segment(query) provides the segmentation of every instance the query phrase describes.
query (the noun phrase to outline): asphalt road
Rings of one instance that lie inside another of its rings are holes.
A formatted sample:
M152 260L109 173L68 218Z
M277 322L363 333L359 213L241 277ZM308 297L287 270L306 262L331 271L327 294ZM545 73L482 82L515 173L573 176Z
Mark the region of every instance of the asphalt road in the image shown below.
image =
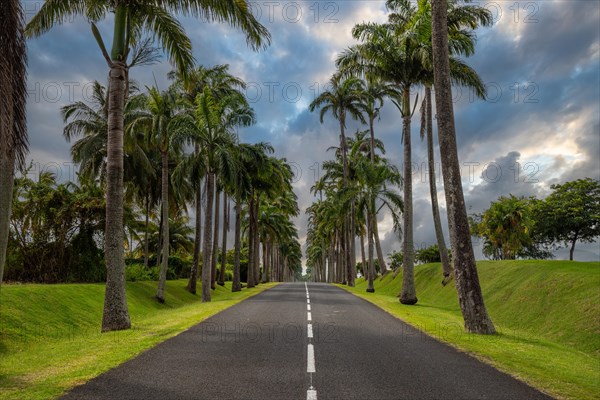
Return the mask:
M69 392L63 399L142 399L146 400L185 399L272 399L281 400L304 399L376 400L382 399L540 399L548 397L523 383L471 357L428 337L369 303L333 285L294 283L279 285L232 307L143 353L137 357Z

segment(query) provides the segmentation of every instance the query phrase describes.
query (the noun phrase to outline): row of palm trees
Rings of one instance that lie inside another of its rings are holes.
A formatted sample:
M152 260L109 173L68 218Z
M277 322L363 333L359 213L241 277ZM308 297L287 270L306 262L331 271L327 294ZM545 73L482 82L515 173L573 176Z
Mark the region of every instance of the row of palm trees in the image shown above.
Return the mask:
M319 226L328 226L335 219L341 228L335 235L341 252L348 255L346 261L328 263L335 272L338 264L342 270L341 278L330 278L353 286L355 273L355 239L362 234L355 222L364 214L366 223L369 253L367 275L369 282L368 291L372 292L374 275L371 241L377 241L377 206L383 202L372 193L363 206L357 207L358 196L353 191L363 174L369 176L363 188L366 192L387 188L388 182L375 179L376 171L385 169L377 155L373 124L386 98L399 110L402 121L403 161L403 199L397 205L402 207L403 263L401 303L410 305L417 302L414 278L413 211L411 168L412 147L411 132L412 119L419 102L419 96L411 97L413 89L424 88L425 95L421 103L421 138L427 142L432 213L443 267L444 285L454 273L466 329L473 332L492 333L494 329L485 309L479 285L464 203L457 155L451 93L451 83L472 87L480 98L485 98L486 88L477 73L459 58L473 55L475 46L474 28L492 25L492 15L488 10L461 0L419 0L415 3L408 0L387 0L388 19L386 23L360 23L351 32L359 43L344 50L336 61L337 70L330 82L330 90L319 95L310 106L311 111L320 109L321 123L326 112L331 112L340 124L340 152L342 176L335 190L326 192L328 202L340 203L334 196L341 196L349 200L339 210L340 214L331 213L317 201L309 210L312 229L308 240L309 260L319 279L323 277L318 270L323 268L325 251L314 248L327 246ZM434 86L448 219L454 259L454 272L449 260L441 226L434 172L432 90ZM367 146L369 166L361 172L363 160L350 160L347 153L352 147L345 133L348 116L369 125L370 140ZM382 274L387 273L385 263L380 260ZM351 180L351 169L356 170ZM391 178L389 166L386 173Z
M38 37L54 27L79 16L87 21L109 70L106 109L107 124L106 167L106 201L105 258L107 270L107 279L102 326L102 331L127 329L131 326L126 299L124 265L124 240L123 217L125 160L124 151L125 107L130 85L129 75L131 67L153 62L153 52L148 50L156 40L180 75L186 80L194 65L191 42L175 15L190 15L206 21L224 22L243 31L249 46L256 50L270 44L270 33L253 15L248 0L191 0L187 1L167 0L76 0L67 2L60 0L50 0L45 2L25 28L20 0L3 1L1 33L2 43L6 43L9 57L3 58L2 83L3 92L17 101L10 101L10 118L3 119L2 140L14 138L6 149L2 148L2 181L12 182L16 165L15 160L22 160L26 151L26 140L24 110L25 91L18 88L25 87L25 36ZM4 207L0 217L0 254L0 269L4 263L5 245L8 234L8 224L9 207ZM112 47L108 48L96 24L112 14Z
M150 86L145 93L140 93L135 85L131 85L124 109L124 162L127 167L124 178L125 198L145 214L143 255L147 267L149 256L149 219L153 209L159 207L159 279L156 297L160 302L165 302L165 291L170 245L170 221L180 218L190 203L195 207L195 235L192 266L187 290L196 294L200 257L202 253L202 301L209 301L216 284L224 285L226 264L224 255L227 248L230 202L235 202L235 250L233 291L241 291L240 272L240 253L242 245L242 232L246 233L250 255L247 287L272 280L291 280L295 270L300 269L300 257L296 229L290 220L298 214L297 200L291 185L293 175L286 161L272 156L273 148L265 143L252 144L240 143L236 132L238 128L255 124L255 115L242 92L246 85L242 80L230 74L225 64L211 68L199 67L186 77L172 72L173 83L164 92ZM64 134L68 141L77 138L72 147L72 157L79 164L82 178L105 182L107 142L106 91L98 82L94 84L93 106L78 102L63 107L62 111L66 124ZM263 269L260 277L259 243L263 244ZM220 270L218 266L219 245L222 253ZM219 215L224 216L221 229Z
M395 230L400 231L400 215L403 206L401 197L395 189L401 187L402 179L397 168L381 155L374 152L385 153L383 143L368 136L366 131L357 131L354 137L347 140L348 152L347 158L348 176L344 179L342 152L337 146L335 160L323 162L324 174L310 190L320 198L308 208L307 265L313 280L320 282L331 282L346 283L352 287L356 271L351 269L352 265L347 263L347 254L354 255L351 247L348 251L344 247L344 234L350 235L352 242L358 236L360 240L363 274L367 277L369 284L368 292L374 292L373 281L376 276L374 264L374 248L377 247L378 266L384 275L387 271L377 231L377 215L385 208L391 213ZM345 223L348 218L354 219L353 230L344 232L348 227ZM365 236L368 242L368 260L365 255ZM354 214L350 217L348 211L354 203Z

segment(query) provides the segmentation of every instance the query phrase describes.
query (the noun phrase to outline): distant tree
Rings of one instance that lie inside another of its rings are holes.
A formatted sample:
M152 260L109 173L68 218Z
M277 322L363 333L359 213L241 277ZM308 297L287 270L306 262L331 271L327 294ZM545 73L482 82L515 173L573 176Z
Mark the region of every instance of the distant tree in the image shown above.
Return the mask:
M536 231L550 243L558 242L570 247L569 259L573 260L576 242L592 242L600 238L600 181L589 178L584 178L562 184L551 185L553 192L544 200L537 202L535 206L535 217L537 221Z
M415 255L415 260L419 263L430 263L441 262L441 258L439 249L437 244L424 248L416 250ZM446 249L448 260L451 260L451 251Z
M390 260L390 266L392 270L397 271L398 271L398 268L401 268L403 263L403 253L400 251L392 251L392 252L388 254L388 256Z
M524 198L517 198L511 194L508 198L503 196L496 201L491 203L490 207L479 216L472 218L471 228L473 235L484 239L483 254L487 257L496 260L516 259L522 249L530 245L532 241L530 234L534 222L531 216L531 206L529 200Z
M552 254L545 247L549 241L538 233L536 220L534 216L534 207L540 201L534 198L517 198L511 194L507 197L503 196L496 201L491 203L490 207L481 214L471 216L470 220L472 235L483 239L483 255L494 260L513 260L519 258L545 259L552 258Z

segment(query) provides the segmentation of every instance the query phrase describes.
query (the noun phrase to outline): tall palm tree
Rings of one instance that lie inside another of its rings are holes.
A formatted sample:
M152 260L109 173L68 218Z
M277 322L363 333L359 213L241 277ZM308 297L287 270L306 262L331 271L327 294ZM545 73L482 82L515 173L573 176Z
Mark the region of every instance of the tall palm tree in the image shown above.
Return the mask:
M141 33L148 32L158 39L169 58L181 72L190 70L193 63L191 43L174 14L190 15L228 23L243 30L249 44L255 49L271 41L269 33L254 17L246 0L226 0L222 1L202 0L179 1L173 0L115 0L108 2L100 0L47 0L26 27L26 33L30 36L39 36L53 27L76 16L84 16L90 23L92 31L109 68L108 134L105 257L107 268L107 280L102 327L102 331L127 329L131 326L126 299L123 242L123 131L124 127L123 110L129 70L128 59L132 44L140 40ZM95 24L110 13L114 14L113 43L109 54L100 33Z
M360 73L370 76L376 76L383 80L394 83L401 93L401 99L392 101L400 111L403 121L402 137L403 145L404 204L403 221L403 250L404 254L402 291L399 300L404 304L416 304L417 300L414 278L413 210L412 205L412 162L411 121L414 110L410 95L412 88L422 84L426 78L425 69L423 63L416 53L416 43L412 40L400 40L398 33L399 28L395 22L385 24L365 23L356 25L353 29L353 36L363 42L348 49L338 58L337 63L340 68L351 73ZM415 12L415 8L409 2L405 2L406 14L411 15Z
M238 126L251 126L255 121L255 116L244 97L239 92L218 98L207 86L203 90L195 99L195 107L193 115L183 114L174 119L174 132L175 141L193 144L199 144L200 152L194 156L199 159L191 162L203 164L206 175L205 182L206 200L204 224L203 249L202 290L202 300L206 302L211 300L210 290L212 277L211 268L212 257L216 258L218 254L210 254L213 247L213 240L212 236L214 199L217 175L223 180L231 180L235 173L235 164L232 147L236 139L233 129Z
M330 83L331 88L323 92L311 102L309 109L311 112L320 107L320 120L322 124L326 113L331 112L335 118L339 121L340 131L340 146L343 168L343 182L344 186L348 184L349 174L347 156L347 144L345 132L347 116L364 123L366 122L363 115L364 86L362 81L355 77L344 78L342 74L338 73L331 78ZM343 227L342 238L343 252L346 257L345 261L346 275L348 285L354 286L354 279L356 275L355 264L355 253L354 204L352 201L348 215Z
M358 133L351 147L350 157L355 173L357 184L355 188L359 202L359 207L365 210L368 235L368 292L374 292L373 282L376 276L373 261L373 240L375 236L372 231L377 226L372 222L377 216L378 210L374 208L376 203L381 203L380 209L386 206L391 214L394 224L394 231L400 231L399 215L403 208L403 202L395 188L402 186L402 178L397 168L389 163L385 158L379 157L374 158L368 157L364 150L365 147L370 150L371 145L365 146L366 140ZM383 144L378 145L383 151Z
M459 302L463 316L466 330L470 332L488 334L495 333L495 328L487 312L480 285L470 235L470 231L463 193L457 149L451 87L450 64L448 40L448 0L432 0L432 36L435 94L442 167L452 248L454 257L455 279Z
M175 88L171 87L162 93L156 87L148 88L147 103L147 111L138 113L127 129L135 132L139 127L143 127L151 134L151 141L160 153L161 163L161 230L162 246L158 285L155 297L161 303L165 302L164 292L168 267L169 249L169 184L170 180L169 167L169 156L170 152L178 153L172 149L172 140L173 122L180 111L178 107Z
M22 167L28 150L25 102L26 104L26 46L24 32L24 18L21 1L17 0L3 1L0 7L0 52L2 56L0 60L0 89L3 94L0 104L0 185L1 189L0 194L0 285L2 281L9 233L9 225L13 193L14 173L16 167Z
M234 94L238 91L246 88L245 82L241 79L232 75L228 71L228 65L218 65L208 68L200 66L184 75L174 71L168 75L176 80L175 84L179 89L180 95L186 108L193 110L196 97L207 88L217 98ZM195 225L196 229L192 268L191 269L187 287L188 292L196 293L197 276L199 267L201 240L201 204L202 192L201 177L205 175L203 159L200 155L200 148L199 143L194 143L194 154L189 157L177 169L181 178L188 176L195 191L195 206L196 210Z
M376 147L375 143L374 120L380 116L380 111L386 97L393 99L399 99L401 94L393 84L375 78L373 79L367 79L367 83L366 87L364 109L368 119L370 136L370 157L373 164L375 163L375 151ZM373 225L371 231L374 236L375 247L377 252L378 262L383 276L387 273L387 267L381 246L379 236L376 216L372 216L370 220Z
M243 203L248 204L252 194L252 183L259 171L261 166L264 165L269 154L273 152L273 148L266 143L261 142L256 144L237 143L233 148L233 155L235 162L235 169L236 173L231 181L228 182L231 191L235 197L234 260L232 291L241 291L240 270L241 237L242 225L242 209ZM250 268L248 269L248 279L253 279Z
M450 279L452 270L441 226L435 178L435 166L433 148L433 122L431 102L431 88L433 84L433 61L431 31L431 0L418 0L416 12L407 14L404 0L387 0L386 5L391 10L390 19L403 25L402 36L409 38L421 38L417 41L412 41L420 48L417 52L427 69L429 76L428 82L424 83L425 91L421 111L421 139L427 138L428 168L433 220L443 271L444 279L442 284L446 284ZM448 14L449 40L450 52L452 56L459 55L470 56L474 54L475 48L475 38L471 31L480 26L491 26L493 19L490 11L477 5L456 1L452 1ZM481 98L485 98L485 86L475 71L453 56L450 60L451 78L455 83L472 88L476 95Z
M63 106L61 112L65 125L63 135L68 142L74 141L71 150L72 159L79 165L79 178L94 181L106 182L106 167L108 132L107 104L108 100L106 88L97 81L93 83L90 103L79 101ZM147 132L127 130L124 136L123 150L124 156L124 182L126 191L125 200L129 204L132 200L137 199L144 203L145 211L145 228L144 241L146 245L144 252L144 265L148 267L148 234L150 210L158 202L159 194L154 188L160 186L156 181L155 169L153 163L155 150L148 145L146 138ZM147 99L145 95L137 93L137 88L134 84L129 86L129 90L124 109L125 125L129 125L146 107Z

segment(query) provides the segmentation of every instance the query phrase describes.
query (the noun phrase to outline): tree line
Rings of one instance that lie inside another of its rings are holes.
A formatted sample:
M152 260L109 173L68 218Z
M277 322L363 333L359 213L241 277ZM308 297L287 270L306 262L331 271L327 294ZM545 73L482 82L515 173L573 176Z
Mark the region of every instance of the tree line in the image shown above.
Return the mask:
M195 293L197 276L202 256L202 301L210 301L210 288L222 280L225 256L217 275L218 233L227 228L229 220L220 227L217 215L230 201L235 203L235 227L233 291L241 287L237 265L242 251L242 233L248 242L248 286L252 287L261 281L291 279L300 262L300 247L296 239L297 234L289 218L298 212L295 198L291 190L291 170L285 161L271 156L273 149L268 143L240 143L235 132L236 127L253 125L254 114L239 90L245 83L227 73L226 66L207 69L196 66L190 41L176 15L189 15L207 21L224 22L242 31L250 48L258 50L270 44L270 32L253 17L248 1L226 0L217 2L200 0L182 2L134 0L58 2L45 2L26 27L21 3L17 0L2 3L0 34L3 52L0 85L7 95L2 103L0 180L2 184L0 203L0 283L3 275L8 238L15 171L23 167L27 148L25 112L26 38L38 36L78 15L86 20L109 70L106 90L97 83L95 104L76 103L62 110L66 121L65 136L70 140L77 139L72 149L75 161L82 165L80 173L103 189L105 210L101 243L106 270L106 285L102 331L127 329L131 327L125 291L126 208L130 204L145 217L143 232L144 258L149 256L151 211L158 215L159 282L155 298L163 302L171 239L170 221L185 213L190 198L196 211L193 259L188 290ZM129 75L133 67L155 63L161 51L175 67L171 86L164 91L154 86L139 92ZM96 24L110 15L112 19L112 46L108 48ZM258 264L261 242L266 256L262 271ZM205 210L201 236L201 207ZM225 243L227 235L221 233L221 240Z
M368 283L367 292L375 292L376 264L383 276L389 271L380 249L377 222L378 214L385 209L390 211L396 233L402 237L403 250L393 258L402 258L402 290L399 296L401 303L411 305L418 302L414 280L414 264L412 180L402 178L411 176L412 147L411 128L415 111L420 104L420 137L426 142L430 175L434 174L433 113L432 91L434 87L441 159L451 241L452 263L443 237L434 175L429 180L432 210L444 285L454 276L466 330L478 333L495 333L494 326L486 311L476 269L459 169L451 90L451 83L470 87L479 98L486 98L486 88L478 74L460 58L473 55L475 48L475 29L481 26L491 26L493 19L489 10L466 1L452 0L421 0L414 2L403 0L387 0L388 13L386 23L365 22L354 26L351 33L358 43L342 51L336 61L337 70L330 80L330 89L318 96L310 105L310 111L320 110L321 123L328 112L338 121L340 143L333 161L326 163L325 174L313 189L323 195L307 211L310 223L307 242L307 262L315 280L344 283L352 286L357 272L355 241L359 237L361 246L361 266ZM374 126L384 102L389 102L397 109L402 122L403 168L402 173L384 156L384 144L376 139ZM347 138L346 125L350 118L368 126L367 132L357 132L354 138ZM410 95L417 88L424 88L424 99Z

